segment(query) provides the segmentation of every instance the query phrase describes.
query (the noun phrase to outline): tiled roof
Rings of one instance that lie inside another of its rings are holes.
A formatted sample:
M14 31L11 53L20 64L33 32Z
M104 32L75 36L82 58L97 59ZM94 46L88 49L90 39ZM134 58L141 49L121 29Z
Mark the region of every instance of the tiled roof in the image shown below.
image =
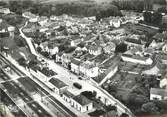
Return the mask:
M67 86L65 83L60 80L56 78L52 78L48 81L56 87L59 88L59 89Z
M89 104L93 102L87 98L86 97L82 95L77 95L79 96L76 96L72 99L74 100L80 104L80 105L84 106Z

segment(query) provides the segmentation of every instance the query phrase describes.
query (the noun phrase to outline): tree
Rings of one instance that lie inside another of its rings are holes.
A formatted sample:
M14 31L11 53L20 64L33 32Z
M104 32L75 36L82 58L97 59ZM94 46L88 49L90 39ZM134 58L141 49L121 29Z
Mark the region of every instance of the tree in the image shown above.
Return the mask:
M154 101L154 105L155 103L158 108L160 112L167 112L167 100L163 100L159 101L160 100L154 100L153 103Z
M139 94L134 93L130 93L126 102L129 106L137 108L140 108L143 104L148 102L149 100L147 97Z
M83 95L89 99L91 99L95 98L96 95L91 91L85 91L81 93Z
M160 27L159 32L167 31L167 23L162 23L164 24L160 24L159 29Z
M154 104L156 103L150 102L143 104L141 110L144 112L149 113L153 113L158 112L158 107Z
M8 4L6 2L2 1L0 1L0 6L7 7Z
M33 1L29 0L23 0L22 3L22 8L24 9L28 9L34 4Z
M17 14L21 15L22 13L22 6L20 1L9 1L9 9Z
M23 57L19 59L18 60L19 65L26 67L27 66L26 61Z
M115 53L123 53L127 51L127 45L124 43L120 43L122 44L119 44L116 46Z

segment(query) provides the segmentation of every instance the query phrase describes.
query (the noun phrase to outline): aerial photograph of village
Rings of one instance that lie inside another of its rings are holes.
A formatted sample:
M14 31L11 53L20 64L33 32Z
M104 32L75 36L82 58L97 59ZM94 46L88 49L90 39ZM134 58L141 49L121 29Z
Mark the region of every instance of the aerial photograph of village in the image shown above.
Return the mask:
M0 117L167 117L167 0L0 0Z

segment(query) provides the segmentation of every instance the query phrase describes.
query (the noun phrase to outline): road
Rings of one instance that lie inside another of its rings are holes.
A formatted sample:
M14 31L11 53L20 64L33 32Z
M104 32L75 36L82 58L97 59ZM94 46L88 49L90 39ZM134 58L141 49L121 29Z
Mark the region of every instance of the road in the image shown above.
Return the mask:
M30 38L26 37L22 31L23 28L27 26L28 22L26 22L24 26L19 29L20 35L24 38L27 43L31 53L37 56L38 55L35 48L34 47L32 40L32 38Z

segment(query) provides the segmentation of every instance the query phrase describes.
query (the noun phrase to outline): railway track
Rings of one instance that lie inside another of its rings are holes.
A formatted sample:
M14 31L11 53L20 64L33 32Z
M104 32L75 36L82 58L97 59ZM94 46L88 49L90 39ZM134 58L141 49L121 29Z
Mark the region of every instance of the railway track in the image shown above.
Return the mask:
M26 79L26 83L32 86L35 85L34 91L40 94L41 94L41 91L43 95L44 93L44 97L47 97L47 101L51 104L57 109L66 117L77 117L77 115L70 110L55 98L52 96L50 96L50 93L45 89L44 88L44 87L42 87L30 78L28 77L24 78ZM6 64L6 65L10 66L11 69L20 76L27 76L15 66L2 55L0 53L0 60ZM10 84L12 85L19 90L21 90L22 93L20 94L18 95L23 98L23 96L28 96L28 94L23 90L18 88L21 88L18 85L11 81L11 82L15 84ZM27 100L25 97L24 100L26 102L32 102L33 100L32 101L31 97L27 97ZM35 78L43 84L47 89L52 90L42 82L39 80L38 80L39 79L35 76L32 77ZM31 103L30 104L28 103L28 106L32 107L33 110L34 108L34 106L32 106L33 104L31 106ZM42 112L38 113L38 110L34 110L36 111L35 112L37 111L37 114L39 114ZM8 79L4 78L6 79L4 80L10 80ZM48 117L50 117L49 114ZM36 102L35 104L37 104ZM42 110L41 108L40 110ZM43 115L42 117L44 117Z

